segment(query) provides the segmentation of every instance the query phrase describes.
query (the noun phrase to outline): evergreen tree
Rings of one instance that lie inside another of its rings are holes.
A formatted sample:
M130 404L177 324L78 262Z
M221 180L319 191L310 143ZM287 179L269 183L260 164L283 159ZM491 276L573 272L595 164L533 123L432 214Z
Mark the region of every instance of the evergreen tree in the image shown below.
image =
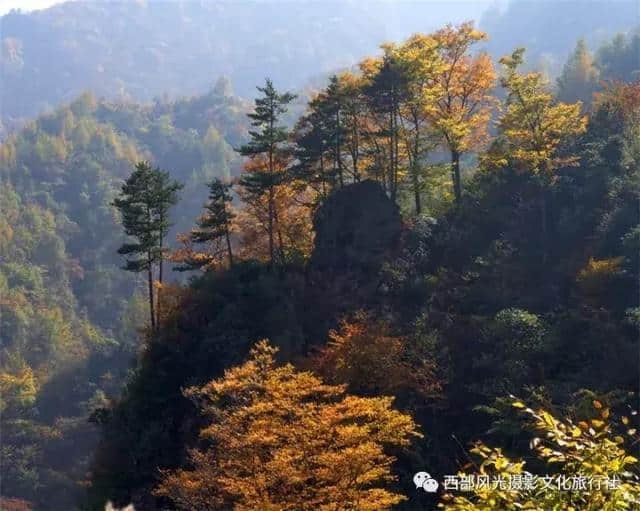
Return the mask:
M399 182L400 154L400 124L399 126L401 104L406 98L406 80L396 56L396 48L391 45L383 46L385 53L380 64L374 73L370 75L369 80L364 90L370 112L376 119L377 129L371 134L380 140L379 144L374 143L377 149L385 153L384 164L386 168L381 170L383 188L388 192L392 200L396 200ZM386 150L380 146L386 145Z
M597 53L597 66L600 71L600 79L613 82L623 81L624 82L632 82L640 79L640 60L638 56L640 53L640 28L637 28L627 35L621 33L616 35L610 42L600 47Z
M302 181L310 186L323 197L327 195L334 180L334 175L331 168L327 168L328 152L330 148L330 142L327 138L326 121L321 105L321 98L316 96L309 104L309 112L301 117L296 124L294 131L295 148L294 153L297 162L291 167L291 176Z
M239 149L240 154L249 157L260 164L251 166L243 177L241 183L248 197L259 198L267 193L268 209L268 223L267 228L269 240L269 252L271 264L275 262L274 236L276 219L275 198L276 189L284 177L282 160L286 153L285 143L289 136L288 130L279 124L281 116L287 112L287 106L296 96L290 93L279 94L270 79L266 79L265 86L257 89L264 95L255 100L255 108L253 113L248 114L252 125L255 129L249 131L250 141Z
M558 99L564 102L574 102L579 100L586 104L590 104L594 93L597 89L598 71L594 64L593 58L587 49L585 41L582 39L577 42L576 47L565 65L562 73L558 79Z
M346 155L346 160L350 162L350 173L355 183L361 180L361 172L362 154L363 150L361 138L365 113L365 104L362 92L362 78L353 74L347 72L340 75L339 79L342 93L343 109L342 121L343 125L343 143Z
M228 204L233 200L230 191L233 183L224 183L219 179L215 179L209 185L209 199L204 207L206 211L197 221L197 228L192 230L190 236L192 243L198 244L209 243L224 243L226 255L230 267L233 266L233 254L230 235L231 231L231 223L235 215L231 211ZM187 261L187 269L199 268L211 262L213 256L194 259Z
M342 117L343 113L343 94L341 85L337 76L333 75L326 90L321 96L322 101L321 105L324 107L326 120L325 125L327 132L327 139L331 142L333 165L333 174L338 180L340 187L344 187L345 181L343 167L342 149L344 133Z
M119 254L126 256L125 270L135 272L147 272L151 328L156 329L160 315L159 306L156 311L153 288L154 267L158 266L158 280L162 285L163 274L164 240L171 225L168 218L168 210L178 202L178 191L182 188L181 184L170 180L169 173L158 168L153 169L147 161L137 163L134 171L122 187L120 197L116 198L113 203L121 213L123 226L126 234L136 239L134 243L124 243L118 250Z

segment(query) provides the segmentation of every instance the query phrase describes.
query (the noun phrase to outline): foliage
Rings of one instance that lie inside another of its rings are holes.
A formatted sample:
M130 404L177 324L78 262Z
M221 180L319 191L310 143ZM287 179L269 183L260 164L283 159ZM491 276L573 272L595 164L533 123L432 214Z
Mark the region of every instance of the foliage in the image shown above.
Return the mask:
M243 103L229 96L223 98L213 92L202 96L149 105L104 102L87 93L57 111L45 114L0 144L0 336L2 355L0 374L12 381L31 371L35 393L32 405L17 407L10 403L2 413L3 449L3 495L25 499L36 509L71 509L84 490L90 455L99 439L96 424L87 422L95 408L103 407L118 395L133 357L139 350L144 317L140 304L141 284L119 270L116 250L123 240L116 210L112 203L134 164L144 158L180 163L172 170L176 177L189 183L189 199L183 202L170 236L191 223L203 201L203 185L218 173L229 174L234 156L231 148L242 136ZM156 127L162 114L172 128L163 135Z
M311 99L307 111L290 133L301 104L266 83L249 118L255 123L247 137L247 103L234 98L225 79L204 95L139 105L122 100L107 103L86 92L66 106L39 117L0 145L0 277L3 492L39 510L72 508L84 486L90 485L86 508L103 509L107 500L151 510L170 506L168 498L151 494L163 473L184 484L197 467L187 455L191 448L206 461L198 467L221 478L216 461L224 458L236 470L224 447L198 434L222 425L203 414L181 393L183 388L223 385L225 370L236 375L253 339L270 338L280 349L278 359L316 369L327 383L284 364L271 370L292 385L306 382L335 392L327 402L313 391L298 409L331 410L343 402L378 403L389 413L387 394L431 436L409 453L398 445L373 452L388 477L388 456L395 456L394 479L372 498L373 505L415 510L432 508L434 496L410 490L411 474L426 468L436 475L459 467L461 445L488 432L513 459L528 455L526 434L514 425L513 411L494 427L481 411L501 412L494 400L515 391L556 416L563 407L585 412L571 403L578 389L592 388L597 400L636 388L640 232L638 225L640 153L638 84L609 81L602 51L592 64L579 46L561 83L572 102L595 66L604 80L589 108L556 100L541 72L521 71L521 50L504 59L503 91L492 91L493 69L487 55L473 50L493 43L468 23L381 46L381 52L348 72L335 75ZM173 249L172 238L179 232L184 246L172 257L211 261L215 246L196 253L193 244L223 242L231 264L212 264L186 282L156 282L162 314L155 331L144 330L144 282L118 270L117 249L123 241L118 210L113 204L133 165L142 159L172 170L161 179L186 185L179 207L161 212L149 247ZM252 395L251 411L267 407L270 415L292 421L316 446L329 441L320 423L301 429L293 409L277 407L289 397L269 386L270 394ZM2 45L13 73L32 55L12 39ZM241 505L247 479L238 470L221 499ZM246 410L224 400L216 410L232 427ZM501 102L496 134L486 129L491 107ZM242 175L233 213L226 185ZM228 440L247 450L270 436ZM454 194L446 177L449 156L453 157ZM261 469L282 468L284 458L275 458ZM582 427L580 440L601 441ZM340 463L348 463L341 450L329 450ZM464 166L464 194L455 169ZM89 465L100 427L102 441ZM245 147L243 162L231 147ZM276 446L285 449L293 442L288 436ZM263 427L246 419L240 426ZM286 421L280 431L294 434ZM616 414L614 402L602 407ZM490 151L477 154L488 140ZM527 465L538 470L542 459Z
M569 104L559 103L555 104L552 94L546 90L546 83L541 73L535 72L520 74L517 69L523 64L524 48L519 48L510 55L500 59L505 71L501 83L508 93L505 109L497 124L504 137L505 147L500 147L505 153L510 162L516 169L538 175L549 182L553 180L552 172L560 166L575 163L577 157L561 155L559 147L567 138L578 135L585 131L587 118L580 115L580 103ZM506 161L503 159L498 162L505 165Z
M595 65L593 57L589 52L586 46L586 42L582 39L577 43L575 48L564 67L562 73L558 78L558 99L563 102L567 103L579 101L588 106L592 101L594 92L598 89L598 84L599 72Z
M330 383L346 384L349 391L361 395L395 395L407 399L406 393L414 393L423 398L436 397L443 388L437 378L437 373L432 356L427 349L423 349L413 340L393 335L390 331L390 325L361 312L356 315L354 322L343 321L338 331L330 330L328 343L315 354L310 362L311 367Z
M462 192L459 159L461 153L477 147L484 142L492 104L490 92L494 85L495 75L490 57L485 52L471 57L470 52L473 45L488 38L485 33L475 29L471 23L465 23L457 27L448 26L433 34L445 67L438 77L438 85L442 91L431 113L434 128L438 131L451 154L452 176L456 200L460 201Z
M224 183L218 178L209 183L209 200L204 206L206 212L197 220L197 228L192 229L188 236L181 237L187 249L173 255L171 261L184 263L175 269L181 271L209 267L216 263L220 264L225 255L229 266L233 266L233 254L231 240L232 222L236 215L232 211L229 204L233 199L230 193L233 183ZM196 253L193 249L193 244L209 244L210 253Z
M241 366L227 370L224 377L201 387L188 389L185 394L196 401L212 422L199 435L213 446L209 449L191 451L191 460L195 468L167 474L156 492L171 499L180 509L209 508L247 510L259 507L266 509L334 509L336 505L356 506L360 509L386 510L404 498L384 488L384 484L393 479L390 468L394 458L384 453L383 447L390 445L407 446L412 436L419 436L411 417L391 409L392 399L384 397L362 398L345 395L344 387L327 385L309 372L297 372L290 364L276 368L273 357L277 351L262 340L252 349L248 361Z
M638 80L638 75L639 67L637 59L637 55L640 48L640 32L637 28L629 34L620 33L599 48L597 54L597 64L599 68L603 79L614 82L630 82Z
M258 91L262 93L263 97L255 99L255 112L248 114L252 125L256 130L249 130L250 141L239 149L240 154L251 158L245 168L245 173L240 181L243 188L243 199L250 203L256 204L265 196L267 204L266 218L262 221L268 234L269 261L273 266L276 261L276 236L279 237L280 262L283 263L284 249L279 229L275 195L279 186L283 181L285 168L287 164L287 152L284 144L288 138L287 129L283 126L279 125L281 116L287 112L287 106L296 96L290 93L278 94L271 81L267 79L264 87L258 87Z
M640 503L640 485L637 471L638 461L629 451L637 440L636 429L629 429L624 436L616 435L616 426L610 419L610 412L599 400L592 401L598 418L576 423L570 419L559 420L544 409L533 410L514 398L511 404L529 420L536 435L531 442L531 447L536 457L546 463L546 467L552 470L552 475L536 476L525 470L525 461L512 459L499 448L490 448L479 441L471 451L481 460L476 477L485 476L502 479L504 483L499 486L473 489L471 496L455 495L445 495L439 507L449 511L477 511L495 509L565 510L585 511L635 509ZM621 425L628 424L629 419L623 416ZM576 488L572 490L573 480L578 481ZM520 481L519 488L515 481Z
M125 270L133 272L146 272L148 276L149 306L151 330L155 329L160 317L160 303L155 304L154 291L154 267L158 265L158 284L162 287L163 279L164 241L170 229L169 209L178 202L178 191L184 186L170 179L169 173L158 168L152 169L148 162L143 161L136 164L135 170L122 187L120 196L113 201L121 214L125 235L135 238L136 243L125 243L118 249L118 253L126 256Z

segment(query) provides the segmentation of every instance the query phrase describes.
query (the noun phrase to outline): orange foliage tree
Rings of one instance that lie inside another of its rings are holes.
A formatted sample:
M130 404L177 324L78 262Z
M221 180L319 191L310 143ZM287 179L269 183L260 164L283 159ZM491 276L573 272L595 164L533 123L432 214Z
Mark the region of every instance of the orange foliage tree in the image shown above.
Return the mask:
M224 377L197 388L189 388L185 394L196 402L212 422L201 431L201 438L207 442L208 448L190 451L193 469L168 472L154 493L169 498L180 509L216 509L290 511L351 509L383 511L402 501L404 497L385 488L385 484L395 479L390 470L394 458L384 452L384 446L407 446L412 437L420 436L411 417L392 409L393 397L364 398L346 395L344 386L326 385L312 373L296 371L292 365L276 366L274 356L277 350L264 339L252 349L249 359L242 365L226 371Z
M404 337L395 336L386 322L373 320L369 314L358 313L353 321L342 321L339 330L330 331L328 344L310 359L310 365L329 383L347 384L349 391L364 395L397 394L402 391L411 390L426 398L436 396L441 390L441 383L438 377L436 365L431 357L421 352L417 344Z
M240 257L248 257L266 260L271 258L271 241L273 237L273 250L278 260L283 262L298 258L306 258L311 251L313 240L310 211L314 203L312 189L303 183L282 180L270 195L265 194L259 195L240 190L239 194L243 202L243 208L238 212L234 228L238 233L240 245ZM255 157L245 164L245 170L252 173L260 172L259 167L268 165L264 158ZM287 157L281 156L273 159L275 167L285 169L288 162Z

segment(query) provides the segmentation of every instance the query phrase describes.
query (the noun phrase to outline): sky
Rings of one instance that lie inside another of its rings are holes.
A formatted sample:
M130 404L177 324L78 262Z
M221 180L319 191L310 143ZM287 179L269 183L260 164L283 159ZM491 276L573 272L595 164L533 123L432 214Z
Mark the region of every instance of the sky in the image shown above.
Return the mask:
M10 10L19 8L24 11L29 11L46 8L56 4L61 3L66 0L0 0L0 15L4 14L10 11ZM426 2L440 3L441 4L453 2L468 3L488 3L488 0L448 0L448 2L445 0L420 0ZM99 0L91 0L94 1L101 1Z
M13 9L19 8L25 11L40 9L42 9L61 2L63 0L0 0L0 15L4 14Z

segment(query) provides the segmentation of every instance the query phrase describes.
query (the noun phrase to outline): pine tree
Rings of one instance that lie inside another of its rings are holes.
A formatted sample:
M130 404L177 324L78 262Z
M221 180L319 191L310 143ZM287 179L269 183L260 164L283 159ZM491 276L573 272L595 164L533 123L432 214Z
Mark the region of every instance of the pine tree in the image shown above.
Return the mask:
M598 87L598 71L594 64L593 56L589 52L583 39L578 41L574 51L569 58L560 76L557 81L558 85L558 99L564 102L570 102L581 101L585 104L590 104L594 93Z
M341 85L337 76L333 75L330 79L330 82L325 91L321 96L321 105L324 109L325 113L325 125L327 140L329 140L332 148L333 170L333 174L338 180L340 187L344 187L345 181L343 167L342 148L344 133L343 121L342 120L344 99Z
M136 239L135 243L124 243L118 250L119 254L126 256L125 270L133 272L147 272L151 329L156 330L161 311L155 307L154 288L154 268L158 265L160 285L163 278L164 240L170 227L168 211L178 200L178 191L182 188L181 184L170 180L169 173L158 168L152 169L148 161L137 163L134 171L122 187L120 197L116 198L113 203L120 211L125 234Z
M399 181L400 155L400 135L399 115L402 102L406 99L406 81L396 56L396 48L392 45L386 45L382 47L385 52L379 64L372 69L376 70L367 76L368 82L364 88L364 93L367 99L369 111L375 119L376 130L371 133L371 140L379 153L384 154L383 158L378 158L386 168L381 169L382 183L384 189L388 192L391 199L395 201L397 196ZM377 137L379 142L374 141Z
M345 161L350 161L350 169L349 171L354 182L360 181L361 177L362 151L363 153L362 140L362 135L365 112L365 104L362 92L362 78L346 71L338 77L341 88L343 105L342 125L343 123L343 144L346 155Z
M275 251L274 234L276 226L275 192L285 175L282 168L282 160L286 153L285 143L289 137L288 129L279 125L281 116L287 112L287 106L296 96L288 92L279 95L271 80L266 79L265 86L256 88L264 95L255 100L255 108L253 113L248 114L252 126L257 129L249 130L250 142L239 149L240 154L248 156L260 165L251 165L241 180L242 185L248 197L258 199L267 193L268 207L267 229L269 241L269 253L271 265L275 264Z
M192 243L198 244L209 243L223 243L226 247L225 251L229 266L233 266L233 254L230 235L231 231L231 223L235 215L230 211L229 204L232 200L230 192L233 183L224 183L219 179L215 179L209 185L209 199L204 207L206 211L197 221L197 228L192 230L190 236ZM202 259L188 261L189 269L201 267L211 262L211 257Z
M296 163L290 168L290 176L309 185L322 197L326 197L334 180L333 170L326 165L329 158L330 142L327 137L326 121L321 104L321 98L317 97L309 102L309 110L296 124L293 135L295 144L294 152Z

